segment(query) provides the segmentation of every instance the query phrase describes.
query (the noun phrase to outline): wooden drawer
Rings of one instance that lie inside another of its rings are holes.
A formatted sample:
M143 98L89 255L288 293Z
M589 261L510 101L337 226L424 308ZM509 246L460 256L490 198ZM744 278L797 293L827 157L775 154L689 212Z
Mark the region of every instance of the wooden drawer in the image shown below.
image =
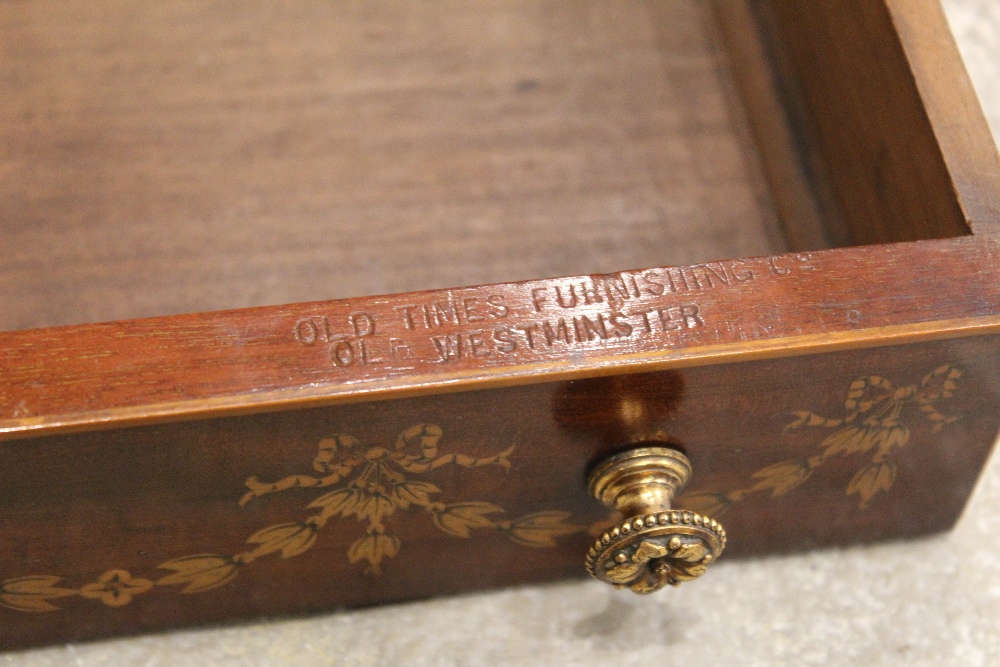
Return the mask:
M585 480L595 463L638 442L662 441L686 453L695 475L675 505L721 519L728 534L727 558L930 533L951 527L963 507L1000 427L1000 162L939 7L929 0L828 3L784 2L543 3L297 5L279 12L232 3L77 3L53 12L33 1L0 6L3 81L0 204L4 333L0 334L0 646L7 648L272 614L301 613L584 575L583 559L596 536L620 519L590 497Z

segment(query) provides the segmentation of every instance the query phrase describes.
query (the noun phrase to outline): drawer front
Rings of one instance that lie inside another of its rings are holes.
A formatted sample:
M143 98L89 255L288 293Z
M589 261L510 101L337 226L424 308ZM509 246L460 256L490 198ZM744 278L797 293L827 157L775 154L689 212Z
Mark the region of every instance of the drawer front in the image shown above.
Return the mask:
M675 505L721 518L729 534L727 558L929 533L950 527L960 513L998 429L1000 336L978 337L564 381L155 425L6 442L0 448L0 469L25 473L7 477L0 498L5 529L0 537L0 606L6 647L69 640L226 619L357 606L581 575L587 546L617 518L588 495L584 478L595 462L635 441L654 437L687 452L695 475Z

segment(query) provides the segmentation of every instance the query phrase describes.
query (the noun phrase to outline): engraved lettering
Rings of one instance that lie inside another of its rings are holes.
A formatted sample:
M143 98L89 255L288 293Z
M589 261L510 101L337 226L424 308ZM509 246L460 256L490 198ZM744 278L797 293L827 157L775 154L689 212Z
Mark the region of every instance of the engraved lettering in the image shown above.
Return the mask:
M409 304L394 307L401 317L406 330L429 329L451 325L473 324L507 317L511 309L505 304L501 295L493 294L485 297L473 296L454 298L449 291L449 298L445 300L437 300L424 304Z
M342 368L349 366L355 362L355 354L354 349L350 342L342 340L335 343L331 348L331 358L336 365Z
M540 354L550 350L614 346L638 339L661 337L678 342L683 332L706 326L703 306L693 303L676 303L674 294L732 287L777 272L798 272L801 259L793 255L770 260L738 260L624 273L531 286L509 286L509 294L468 291L439 292L403 305L384 304L333 317L344 327L331 333L330 318L315 315L295 321L293 333L298 344L323 346L334 368L395 365L399 368L414 368L414 363L452 363L534 351ZM563 317L539 315L535 321L527 321L528 312L559 314ZM843 311L852 323L861 315ZM509 323L493 322L510 317Z
M734 280L741 283L751 281L754 279L754 274L751 268L746 268L740 271L735 270L737 265L747 266L747 262L744 260L734 260L731 265L731 269Z
M559 340L570 346L572 343L569 332L568 327L564 318L559 318L554 329L549 321L542 322L542 331L548 347L552 347L555 342Z
M468 332L469 348L473 357L486 357L491 355L490 350L485 339L483 338L484 332L480 331Z
M406 360L412 358L412 354L409 346L402 339L396 338L389 338L389 349L390 355L393 360Z
M528 326L515 326L515 329L520 331L524 333L526 337L527 342L530 349L534 349L534 344L533 331L537 330L538 325L534 323Z
M697 272L696 271L697 267L688 267L688 274L689 282L694 285L694 289L699 290L703 288L701 281L699 281ZM681 268L682 275L685 269Z
M542 306L547 300L546 293L548 288L542 287L536 287L531 290L533 307L534 305L535 312L542 312ZM557 288L556 287L558 293L558 286Z
M499 329L489 334L483 330L478 330L462 333L432 336L431 338L438 356L435 362L442 363L452 362L469 357L481 358L493 356L494 348L491 344L491 340L498 342L495 349L500 353L506 354L512 352L516 347L516 342L511 338L509 329Z
M713 277L725 285L729 285L730 281L722 264L718 265L718 270L708 263L697 267L703 269L707 284L709 288L714 288Z
M772 274L777 276L781 276L788 275L791 271L789 268L781 266L777 263L777 258L773 257L767 257L767 263Z
M609 320L613 328L614 335L619 338L627 338L631 336L633 332L633 326L623 318L625 318L624 314L617 312L611 312L608 317Z
M604 299L599 295L597 286L592 280L590 283L590 287L588 290L588 285L586 281L580 283L581 291L581 296L583 297L585 305L589 305L603 303Z
M358 340L358 344L360 352L361 362L367 364L381 363L384 359L373 356L366 341L363 338Z
M610 339L627 339L639 336L673 332L704 326L705 322L701 309L698 305L689 303L671 307L645 309L626 313L617 310L568 318L556 318L515 325L514 329L522 334L528 348L535 351L550 349L559 343L568 347L582 344L606 341ZM497 342L498 352L506 353L515 349L517 345L511 330L504 327L493 332L493 340Z
M320 341L327 341L331 339L328 318L323 317L317 317L305 318L297 321L293 329L293 333L297 341L306 345L313 345Z
M314 345L317 341L319 337L319 331L315 323L307 318L296 322L294 329L294 333L297 340L304 345Z
M665 276L668 284L664 287L669 286L669 291L673 293L677 293L678 289L673 277L669 269L665 270Z
M577 304L577 297L574 285L569 285L569 297L564 299L561 288L557 285L555 288L558 305L563 308L574 308Z
M604 285L606 297L610 304L621 304L633 298L629 291L624 275L619 274L614 278L604 278Z
M512 353L516 349L517 345L516 341L513 336L513 331L507 328L499 328L493 331L493 338L495 342L497 353L506 354Z
M643 319L643 325L646 333L652 333L653 330L649 319L649 315L654 309L645 309L647 310L638 311L633 314L641 315Z
M433 309L430 318L436 326L442 326L445 324L458 324L453 307L450 301L436 301L432 303Z
M644 282L643 287L643 291L653 296L659 296L663 294L665 290L665 284L656 279L659 278L654 271L647 271L641 275ZM672 287L671 291L676 291L676 288Z
M682 289L686 291L690 290L691 288L685 276L683 269L677 267L677 272ZM670 269L668 269L668 277L670 277L673 286L673 280L672 275ZM676 287L670 291L677 291Z
M462 341L459 335L450 334L431 337L439 356L437 362L442 363L454 362L461 358L462 348Z
M693 328L697 326L703 326L705 323L700 314L699 307L694 304L689 304L680 306L680 315L687 328Z
M673 320L671 309L656 309L663 331L670 331L680 329L681 326L679 322Z
M478 309L479 298L475 297L467 297L462 299L462 310L466 322L470 323L483 322L486 318Z
M815 270L815 266L812 263L812 255L808 253L800 253L795 255L796 260L799 262L799 269L802 271L811 271Z
M418 307L415 305L394 306L394 309L402 315L405 328L409 330L414 330L415 326L413 318L412 311Z
M350 324L356 336L361 337L370 335L375 333L375 321L372 315L364 312L358 312L350 314L349 319Z
M490 295L485 300L490 307L489 314L493 319L504 319L509 313L509 308L503 302L503 297L500 295Z
M596 323L588 317L584 315L578 318L588 341L597 339L606 340L608 336L603 316L599 314Z

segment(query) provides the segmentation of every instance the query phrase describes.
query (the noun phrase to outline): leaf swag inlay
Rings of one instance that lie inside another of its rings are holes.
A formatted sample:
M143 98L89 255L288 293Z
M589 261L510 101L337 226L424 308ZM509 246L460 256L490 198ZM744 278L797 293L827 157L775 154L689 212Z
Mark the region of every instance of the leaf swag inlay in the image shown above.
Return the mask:
M252 476L246 482L248 491L239 501L240 507L261 496L293 489L327 489L304 508L316 512L299 521L267 526L246 539L249 549L236 555L194 554L172 559L155 567L170 573L158 578L135 577L123 569L109 569L92 582L73 589L62 585L65 578L51 575L27 576L0 581L0 605L22 612L45 612L59 609L53 601L75 595L114 607L121 607L158 586L180 586L180 593L200 593L231 583L241 569L262 557L278 554L282 558L293 558L309 550L316 542L318 533L333 519L353 517L364 526L364 535L351 544L346 553L349 563L364 563L364 574L379 576L383 559L395 557L402 547L400 539L388 531L385 521L395 513L423 510L438 529L457 538L471 538L473 530L488 529L501 532L516 543L537 548L556 547L556 538L583 530L568 522L570 513L556 510L540 511L517 518L504 518L504 508L486 501L443 502L437 499L443 490L431 482L412 478L450 464L466 468L497 466L509 470L513 446L492 456L477 458L458 453L440 454L438 444L444 432L437 425L419 424L401 432L392 447L365 446L352 436L340 434L321 440L312 466L317 475L293 475L274 482L263 482Z
M883 376L873 375L857 378L849 386L845 402L846 415L838 418L828 418L811 411L793 412L794 419L785 428L785 432L810 428L832 430L816 447L816 453L804 459L791 459L767 466L753 473L749 485L726 492L703 491L684 494L677 502L687 508L716 517L723 514L734 504L753 494L769 491L772 498L782 496L806 482L819 467L834 457L872 454L854 474L844 490L848 496L857 495L861 509L868 507L872 500L891 489L896 477L895 451L909 444L911 432L906 422L920 414L930 423L932 432L936 433L960 417L941 413L936 404L952 396L963 370L954 365L946 364L925 375L918 383L899 388Z

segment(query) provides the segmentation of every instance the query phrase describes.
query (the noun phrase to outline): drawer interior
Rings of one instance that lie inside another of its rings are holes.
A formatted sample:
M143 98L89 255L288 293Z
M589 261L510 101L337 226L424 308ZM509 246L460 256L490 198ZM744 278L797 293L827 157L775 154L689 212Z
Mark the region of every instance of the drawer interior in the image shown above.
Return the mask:
M805 107L822 96L795 74L796 68L831 69L808 61L810 47L780 26L809 21L811 3L776 3L755 13L740 2L615 2L389 3L377 2L250 5L232 0L143 2L73 1L54 7L39 0L0 4L0 254L1 329L12 329L336 298L636 268L963 233L961 224L921 227L908 217L879 232L837 191L854 192L855 177L891 200L897 171L906 172L886 143L877 174L852 155L856 170L824 162L823 117L812 130ZM868 110L847 98L825 124L857 125ZM877 27L879 16L858 16Z

